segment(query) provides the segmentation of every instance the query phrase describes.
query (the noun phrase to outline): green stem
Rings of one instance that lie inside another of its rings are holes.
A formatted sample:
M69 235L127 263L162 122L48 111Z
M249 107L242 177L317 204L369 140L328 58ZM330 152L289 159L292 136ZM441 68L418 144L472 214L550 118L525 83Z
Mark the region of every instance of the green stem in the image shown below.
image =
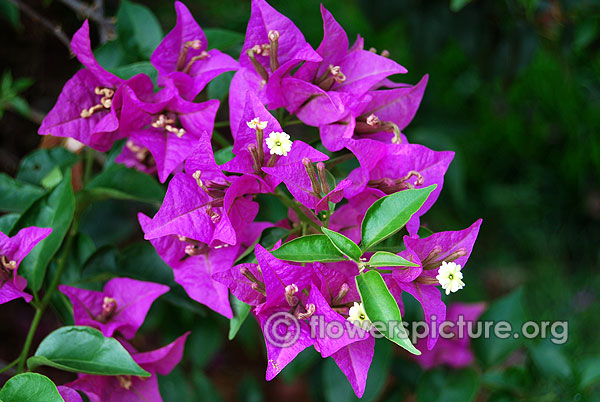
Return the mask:
M221 121L219 122L215 122L214 124L214 128L227 127L231 124L230 123L229 121Z
M8 364L1 369L0 370L0 374L6 371L15 365L19 362L19 358L17 358L17 359Z
M37 308L33 319L31 323L29 331L26 337L25 343L18 359L17 373L23 372L28 353L35 333L40 320L43 314L43 308Z
M228 147L231 146L231 143L217 131L213 131L212 138L220 145L224 147Z
M277 189L274 194L277 198L281 200L283 204L289 208L291 208L295 211L299 218L307 223L316 229L320 232L321 229L319 225L312 220L309 216L304 213L296 203L284 194L281 190Z
M92 173L94 159L95 151L94 149L88 147L85 150L84 175L83 173L83 185L85 186L90 181Z
M295 125L304 123L300 120L296 119L295 120L291 120L287 122L284 123L284 125L285 127Z
M76 216L73 221L69 235L65 244L65 247L53 279L46 292L43 298L36 308L36 312L33 319L23 347L18 360L17 374L23 372L31 344L41 318L53 295L59 285L62 274L66 266L67 257L77 232L78 224L78 217Z

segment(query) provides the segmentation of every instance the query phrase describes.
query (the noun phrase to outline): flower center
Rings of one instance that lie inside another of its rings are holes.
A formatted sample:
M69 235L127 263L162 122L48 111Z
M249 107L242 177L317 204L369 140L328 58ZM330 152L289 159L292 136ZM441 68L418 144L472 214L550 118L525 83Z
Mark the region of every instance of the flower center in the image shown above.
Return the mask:
M269 80L269 73L263 65L257 60L256 56L260 56L269 57L269 66L271 73L278 69L280 65L278 58L278 41L280 37L280 33L275 30L270 30L268 33L269 44L256 44L246 52L255 70L265 83Z
M101 313L97 316L96 320L105 323L111 319L114 315L117 309L117 303L115 299L111 297L105 296L102 303L102 309Z
M130 390L132 386L132 382L131 377L130 375L120 375L118 376L117 376L119 383L119 385L123 388L128 391Z
M96 87L94 91L96 95L101 96L100 103L86 109L83 109L80 114L81 118L88 118L98 111L107 110L111 108L112 104L112 99L114 95L115 91L112 89L104 87Z
M176 123L175 118L171 118L164 114L159 114L154 120L151 124L151 127L164 129L166 131L175 134L178 138L182 138L186 131L184 128L179 128L173 125Z
M392 141L392 143L401 143L402 139L400 130L398 126L391 121L381 121L375 114L371 113L372 114L359 116L356 120L355 132L359 134L371 134L381 132L390 132L394 134Z
M13 276L15 271L16 271L17 265L16 261L10 259L3 254L0 258L0 286L6 282Z
M196 61L205 59L210 56L206 50L202 50L199 55L194 56L186 63L190 49L195 50L200 50L202 47L202 42L198 40L185 41L182 49L179 54L176 67L176 71L181 71L188 74L193 65Z
M313 82L323 90L328 91L336 83L342 83L346 81L346 77L341 70L340 66L329 65L325 72Z
M419 172L415 170L411 170L403 177L395 180L387 177L382 179L371 180L367 183L369 187L376 188L382 191L387 194L391 194L405 189L414 189L415 187L423 185L425 180L423 176ZM416 177L416 181L412 183L408 181L413 177Z

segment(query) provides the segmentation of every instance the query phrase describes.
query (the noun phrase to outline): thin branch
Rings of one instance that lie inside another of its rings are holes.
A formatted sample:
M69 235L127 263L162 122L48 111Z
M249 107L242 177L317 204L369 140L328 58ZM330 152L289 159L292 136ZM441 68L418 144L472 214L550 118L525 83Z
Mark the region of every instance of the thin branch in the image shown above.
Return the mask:
M39 23L54 34L67 48L71 52L70 40L65 34L59 26L54 24L38 13L28 5L19 0L8 0L16 6L25 14L34 21Z
M93 5L90 5L78 0L59 0L64 4L73 10L78 14L93 21L98 25L100 34L100 41L102 44L113 38L114 34L114 24L112 19L104 17L104 9L103 0L94 0Z

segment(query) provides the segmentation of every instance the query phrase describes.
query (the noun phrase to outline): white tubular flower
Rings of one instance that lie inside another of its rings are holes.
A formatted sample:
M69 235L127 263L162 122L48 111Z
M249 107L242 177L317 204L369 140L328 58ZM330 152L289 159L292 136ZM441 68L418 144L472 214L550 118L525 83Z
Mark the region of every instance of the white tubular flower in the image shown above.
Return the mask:
M438 274L436 278L448 296L451 292L455 292L463 288L465 284L462 280L463 276L460 265L453 262L448 263L444 261L438 270Z
M271 132L266 140L267 145L270 151L270 154L275 154L285 156L287 156L287 153L291 151L292 143L288 134L284 132Z
M354 304L349 310L349 315L347 320L360 327L367 332L371 328L372 324L368 317L364 308L363 304L361 303L354 302Z
M261 121L259 117L255 117L255 118L247 122L247 126L252 129L259 130L263 130L265 129L267 125L267 121Z

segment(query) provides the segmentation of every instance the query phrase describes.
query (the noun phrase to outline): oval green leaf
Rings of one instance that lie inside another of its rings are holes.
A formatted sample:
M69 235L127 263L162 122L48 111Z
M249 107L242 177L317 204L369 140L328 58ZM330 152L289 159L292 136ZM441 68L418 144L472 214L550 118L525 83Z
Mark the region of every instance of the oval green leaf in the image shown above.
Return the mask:
M341 234L323 227L321 227L323 232L329 239L336 248L343 254L347 256L356 262L360 261L360 257L363 256L359 246L355 244L352 240Z
M34 185L14 179L6 174L2 173L0 176L0 211L17 212L22 212L28 208L33 202L43 196L45 192L44 189Z
M64 238L67 233L75 212L75 197L71 185L71 171L67 170L62 182L50 192L32 204L15 223L11 230L11 235L15 235L20 229L31 226L44 227L52 227L52 233L38 244L20 264L19 271L28 281L28 286L35 291L39 290L42 284L48 264L59 248Z
M228 336L229 340L233 340L244 322L248 316L250 311L250 306L243 302L238 299L231 293L229 297L233 312L233 317L230 321L229 333Z
M333 244L326 235L307 235L292 240L272 252L273 256L281 260L297 262L331 262L344 261L346 259Z
M367 264L372 267L390 267L394 266L415 267L419 266L419 264L414 263L405 259L402 257L392 253L383 251L378 251L372 256L370 260Z
M65 402L59 393L55 384L46 376L36 373L23 373L15 376L9 379L0 391L0 400L7 402L24 402L33 401L56 402Z
M114 164L102 172L91 180L86 187L87 191L100 198L108 198L134 200L152 203L162 203L165 194L165 190L155 179L148 175L134 169L128 168L119 164Z
M402 320L400 311L397 302L391 294L380 273L372 270L361 274L355 277L357 288L369 320L376 325L376 329L380 330L377 326L381 326L381 332L387 339L395 343L410 352L416 355L420 355L422 353L413 346L402 324Z
M136 363L125 349L116 339L104 337L102 333L96 329L84 326L65 326L51 333L41 342L34 356L28 359L27 364L30 370L43 365L54 367L62 370L79 373L102 375L132 375L144 377L149 377L150 373L146 372Z
M362 222L361 228L362 240L362 250L366 251L373 246L397 232L403 228L405 224L409 221L413 214L417 212L425 202L430 194L436 187L435 184L425 188L404 190L384 197L378 200L369 207Z

